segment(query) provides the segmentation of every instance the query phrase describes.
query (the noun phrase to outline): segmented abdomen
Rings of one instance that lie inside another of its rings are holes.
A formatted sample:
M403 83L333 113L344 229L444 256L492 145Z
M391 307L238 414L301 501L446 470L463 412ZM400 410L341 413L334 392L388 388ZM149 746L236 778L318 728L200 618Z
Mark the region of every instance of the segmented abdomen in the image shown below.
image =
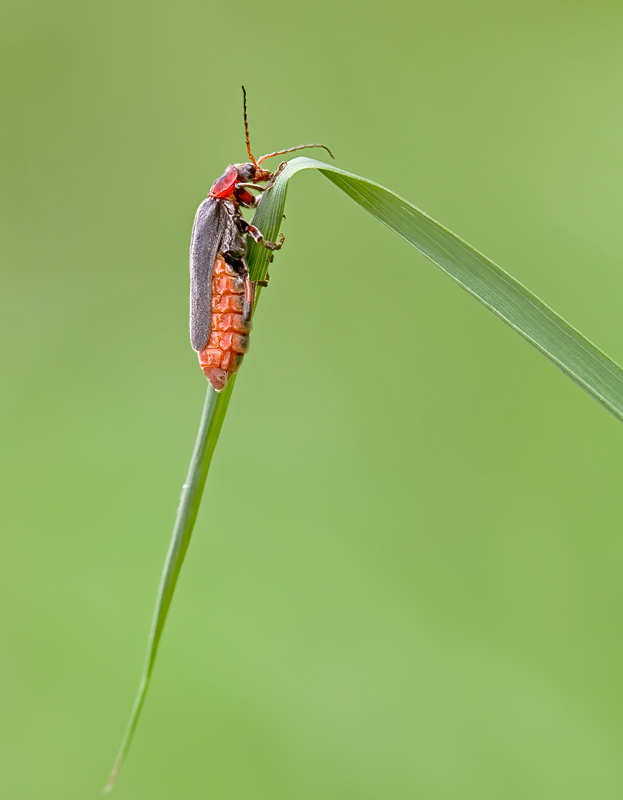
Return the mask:
M210 335L206 347L198 353L199 362L206 376L217 392L223 389L232 374L236 372L249 346L249 334L252 322L246 322L243 317L244 303L244 279L218 254L215 261L212 278L211 318Z

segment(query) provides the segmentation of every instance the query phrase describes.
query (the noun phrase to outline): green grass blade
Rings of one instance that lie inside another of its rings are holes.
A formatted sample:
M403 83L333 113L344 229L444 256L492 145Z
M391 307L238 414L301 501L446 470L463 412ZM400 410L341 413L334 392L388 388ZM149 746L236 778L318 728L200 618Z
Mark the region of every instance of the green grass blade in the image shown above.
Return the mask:
M296 172L305 169L317 169L371 214L397 233L442 269L458 283L556 364L560 369L617 417L623 421L623 369L612 360L538 298L493 262L440 224L402 198L380 185L327 164L308 158L297 158L290 161L262 202L261 209L267 218L274 219L283 213L287 183Z
M570 377L617 417L623 421L623 370L538 298L498 266L447 229L406 201L380 185L322 162L307 158L295 158L280 173L272 189L265 194L252 221L269 240L275 241L281 224L289 180L295 173L304 169L317 169L370 213L397 233L442 269L458 283L549 358ZM144 669L126 733L105 791L112 789L131 742L146 695L163 629L177 581L193 530L210 464L234 384L232 378L223 392L218 394L209 386L196 444L177 515L172 538L163 571L154 614ZM265 277L271 255L266 249L251 242L248 261L252 279L259 280Z
M187 478L184 485L171 540L162 573L148 644L146 659L139 687L124 738L105 790L110 791L113 787L130 745L147 692L161 636L177 581L191 537L201 500L211 460L221 428L235 381L233 377L221 393L216 392L209 386Z

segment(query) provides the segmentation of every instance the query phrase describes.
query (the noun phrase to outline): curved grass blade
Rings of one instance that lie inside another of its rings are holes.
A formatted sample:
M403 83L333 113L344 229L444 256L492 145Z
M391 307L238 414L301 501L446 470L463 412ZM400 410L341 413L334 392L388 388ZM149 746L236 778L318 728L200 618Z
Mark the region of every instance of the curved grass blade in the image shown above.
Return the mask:
M378 184L319 161L303 157L292 160L279 175L272 189L265 193L253 220L269 241L276 239L282 219L289 179L302 169L317 169L370 213L405 239L549 358L570 377L617 417L623 421L623 370L551 309L498 266L447 229L406 201ZM233 388L235 375L219 395L209 386L196 444L181 500L157 598L143 673L125 736L105 791L112 789L132 739L146 695L164 625L181 568L191 537L211 460ZM249 253L249 267L253 281L265 278L270 257L267 250L251 242Z
M426 214L381 185L313 159L301 157L290 161L259 208L267 219L281 218L289 178L302 169L317 169L365 209L416 248L551 360L566 374L619 419L623 421L623 369L538 298L493 262Z

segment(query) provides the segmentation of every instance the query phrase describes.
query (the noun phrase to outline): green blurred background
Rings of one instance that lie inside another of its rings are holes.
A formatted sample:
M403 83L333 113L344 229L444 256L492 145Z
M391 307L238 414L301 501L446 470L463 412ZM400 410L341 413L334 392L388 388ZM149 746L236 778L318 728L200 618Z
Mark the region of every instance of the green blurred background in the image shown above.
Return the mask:
M7 2L0 34L3 92L1 245L2 479L0 586L0 795L7 798L80 799L99 796L120 742L139 677L156 589L207 386L187 334L187 251L194 210L227 164L245 159L240 83L247 86L255 154L312 140L330 145L339 166L383 183L427 211L497 261L615 358L623 359L621 201L623 197L621 4L604 1L343 3L89 2ZM545 359L319 174L304 173L289 188L284 250L276 258L217 450L193 541L164 634L148 702L116 791L118 799L323 800L623 797L623 539L621 535L622 427Z

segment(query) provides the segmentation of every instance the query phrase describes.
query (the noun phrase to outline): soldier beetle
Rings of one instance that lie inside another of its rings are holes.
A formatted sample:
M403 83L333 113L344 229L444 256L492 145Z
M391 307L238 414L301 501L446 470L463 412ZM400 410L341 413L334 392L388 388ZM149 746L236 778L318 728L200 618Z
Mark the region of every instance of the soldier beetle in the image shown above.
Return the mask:
M247 116L246 93L243 85L244 125L249 162L230 165L211 187L209 195L198 208L193 225L190 248L190 336L193 349L198 352L200 366L216 391L221 391L238 368L249 346L249 337L256 285L250 279L246 258L248 236L271 251L280 249L284 240L282 235L279 242L267 242L259 230L244 219L241 208L256 208L263 192L270 189L276 177L287 163L283 161L274 172L261 168L262 162L275 156L313 147L325 148L333 158L331 151L323 144L305 144L269 153L256 160L251 151ZM257 196L251 193L254 188L261 193Z

